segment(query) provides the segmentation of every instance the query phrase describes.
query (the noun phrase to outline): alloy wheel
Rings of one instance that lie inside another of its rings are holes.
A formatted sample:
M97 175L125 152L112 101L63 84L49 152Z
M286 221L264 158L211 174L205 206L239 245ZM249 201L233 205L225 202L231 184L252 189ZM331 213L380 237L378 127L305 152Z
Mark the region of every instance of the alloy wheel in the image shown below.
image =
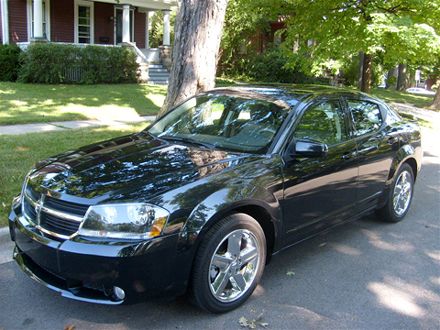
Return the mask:
M217 247L211 259L208 275L209 285L211 292L216 299L222 302L232 302L238 299L246 293L251 286L259 268L259 257L261 248L255 235L250 231L246 229L237 229L226 235Z
M394 188L393 197L393 209L397 216L402 216L407 210L409 206L411 198L412 192L412 185L411 174L407 171L402 171L399 176L397 180Z

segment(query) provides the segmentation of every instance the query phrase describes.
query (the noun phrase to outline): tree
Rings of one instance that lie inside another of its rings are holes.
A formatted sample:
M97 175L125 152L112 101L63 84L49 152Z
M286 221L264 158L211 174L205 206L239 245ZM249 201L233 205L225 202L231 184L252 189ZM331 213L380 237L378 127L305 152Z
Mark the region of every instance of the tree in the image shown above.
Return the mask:
M159 115L165 112L183 100L199 92L213 88L215 84L216 69L217 65L219 48L227 4L228 0L186 0L180 2L175 24L175 41L173 46L172 59L172 65L170 73L170 79L166 98Z
M440 110L440 85L438 88L435 96L434 99L432 106L431 106L433 109Z
M266 17L281 16L285 17L286 28L283 34L286 38L282 45L291 58L291 66L301 66L305 72L309 71L317 75L327 72L335 72L359 53L362 53L362 76L361 89L368 92L372 84L374 64L380 62L388 69L399 64L415 66L440 56L440 40L438 27L440 23L440 5L438 1L424 0L390 0L386 1L368 0L331 0L321 1L299 0L235 0L235 2L243 2L254 7L249 12L260 12L269 7L272 13Z

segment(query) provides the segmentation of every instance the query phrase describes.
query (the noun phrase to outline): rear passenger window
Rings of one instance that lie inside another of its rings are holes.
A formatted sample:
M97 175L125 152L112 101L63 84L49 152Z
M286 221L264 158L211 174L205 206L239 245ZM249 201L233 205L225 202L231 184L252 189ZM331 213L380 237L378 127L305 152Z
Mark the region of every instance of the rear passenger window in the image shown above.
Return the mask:
M354 136L360 136L378 130L381 126L383 121L380 110L379 106L377 104L366 101L356 100L347 100L353 123L354 129Z

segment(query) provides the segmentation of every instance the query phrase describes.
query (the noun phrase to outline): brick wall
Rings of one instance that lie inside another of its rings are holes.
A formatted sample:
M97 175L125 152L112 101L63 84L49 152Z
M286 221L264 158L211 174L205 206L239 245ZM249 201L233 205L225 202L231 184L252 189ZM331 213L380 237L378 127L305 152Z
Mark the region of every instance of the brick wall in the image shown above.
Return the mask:
M74 42L74 0L50 0L51 10L50 16L51 22L51 41L56 42Z
M134 41L135 41L138 48L145 48L145 42L146 24L145 26L146 20L146 15L145 13L141 13L136 9L134 13Z
M114 16L114 5L106 3L94 2L94 19L95 29L94 36L96 44L113 44L114 36L114 20L110 19Z
M27 20L27 0L8 0L9 27L10 41L12 43L20 42L24 42L28 41Z

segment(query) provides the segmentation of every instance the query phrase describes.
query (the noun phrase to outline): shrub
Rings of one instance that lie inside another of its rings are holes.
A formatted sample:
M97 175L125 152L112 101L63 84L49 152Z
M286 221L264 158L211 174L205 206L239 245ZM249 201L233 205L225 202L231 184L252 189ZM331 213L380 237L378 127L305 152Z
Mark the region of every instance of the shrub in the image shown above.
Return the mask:
M299 66L293 68L288 65L291 60L280 48L272 48L260 54L251 53L239 59L237 59L232 63L228 63L220 68L220 73L230 77L235 77L239 79L246 79L255 80L263 82L288 83L328 83L328 79L318 78L304 73Z
M103 83L115 83L136 82L138 66L136 62L136 55L132 50L127 47L112 47L90 46L80 47L73 45L56 44L46 43L37 43L29 46L25 52L21 55L22 66L20 70L18 79L23 82L56 84L59 83L72 83L72 82L84 84Z
M20 48L14 45L0 45L0 81L16 81L20 64L19 61L20 52L21 52Z

